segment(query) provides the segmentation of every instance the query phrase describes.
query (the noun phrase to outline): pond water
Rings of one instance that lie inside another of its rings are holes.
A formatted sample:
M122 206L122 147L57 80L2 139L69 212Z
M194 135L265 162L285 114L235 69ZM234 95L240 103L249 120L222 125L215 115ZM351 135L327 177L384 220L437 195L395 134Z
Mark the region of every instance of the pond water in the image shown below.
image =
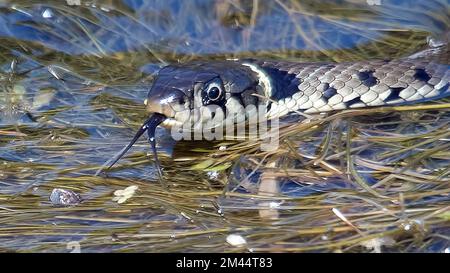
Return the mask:
M299 1L287 0L265 1L256 0L188 1L163 0L147 1L98 1L69 0L57 1L1 1L0 11L0 251L85 252L111 251L126 252L267 252L293 252L297 251L348 252L395 251L448 252L450 231L448 210L450 187L449 98L431 102L413 109L397 109L326 115L326 122L308 123L286 121L279 150L271 155L257 150L255 143L238 141L206 142L193 141L175 142L165 129L157 128L158 149L167 189L159 183L147 141L143 136L113 169L95 177L96 171L127 144L146 117L144 102L155 73L166 64L194 60L218 60L237 58L343 62L377 58L389 59L412 54L427 46L427 36L439 40L449 29L449 2L444 0L416 1L373 0ZM51 204L48 197L54 188L73 190L85 200L77 206L58 207ZM137 190L122 203L114 199L114 191L137 185ZM243 235L247 244L236 246L227 242L227 235ZM261 181L270 181L264 186L275 190L262 191Z

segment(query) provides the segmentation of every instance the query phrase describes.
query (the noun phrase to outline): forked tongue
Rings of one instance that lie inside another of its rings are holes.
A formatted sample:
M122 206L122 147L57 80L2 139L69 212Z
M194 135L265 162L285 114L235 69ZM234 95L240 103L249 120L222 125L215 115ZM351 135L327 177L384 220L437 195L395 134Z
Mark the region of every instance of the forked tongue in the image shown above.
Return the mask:
M157 126L163 122L166 118L165 116L157 113L154 113L150 118L147 123L147 131L153 155L154 155L154 159L160 180L162 179L162 173L157 153L156 146L155 134Z
M123 148L119 153L110 160L109 160L97 171L95 175L98 175L102 171L105 166L109 164L108 168L106 169L110 169L134 144L147 130L148 132L149 139L151 146L152 152L154 156L155 164L158 171L159 177L161 181L162 175L161 169L160 167L160 163L157 155L155 137L155 133L157 126L163 122L166 118L166 116L156 113L146 120L136 133L135 135L128 145Z

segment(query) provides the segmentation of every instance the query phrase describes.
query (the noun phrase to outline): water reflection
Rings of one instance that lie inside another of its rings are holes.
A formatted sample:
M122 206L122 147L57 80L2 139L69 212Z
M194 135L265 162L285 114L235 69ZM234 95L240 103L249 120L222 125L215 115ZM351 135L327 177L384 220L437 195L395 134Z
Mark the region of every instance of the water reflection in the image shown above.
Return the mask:
M368 234L380 234L398 239L394 250L414 249L440 251L447 245L442 238L448 228L442 209L448 206L448 148L423 158L427 150L447 145L448 137L442 130L448 123L448 110L423 112L419 115L387 113L356 119L338 119L339 124L324 150L329 122L310 134L290 138L295 149L285 146L278 156L282 159L279 167L260 164L260 169L254 171L263 156L228 143L215 146L210 143L174 143L168 139L160 143L161 161L171 185L171 192L166 192L156 182L146 139L141 139L118 168L105 177L92 177L98 167L127 143L146 116L143 103L155 72L165 63L187 61L193 59L213 60L233 57L270 58L301 61L338 61L405 56L426 45L426 37L448 31L448 1L429 1L312 1L177 1L173 0L137 1L107 1L97 5L84 0L38 2L20 1L3 1L0 6L0 209L2 230L0 245L6 249L46 251L67 251L65 242L78 241L83 251L159 251L238 251L225 243L227 233L242 233L256 251L267 251L278 245L280 251L351 251L361 246L353 230L330 213L336 206ZM379 199L363 192L359 186L349 181L346 171L344 134L351 133L356 137L351 147L358 158L354 163L362 178L377 190L390 193L390 200ZM87 202L76 208L54 209L47 198L55 186L79 192ZM402 238L412 235L402 228L409 219L427 221L436 226L427 237L430 243L421 249ZM111 201L113 191L139 184L139 191L123 205ZM209 172L193 169L193 165L229 158L227 165L208 165ZM407 149L412 145L428 140L431 134L438 138L417 149ZM408 169L419 158L418 168ZM356 131L346 132L348 122ZM161 129L158 139L168 134ZM265 179L265 187L257 187Z

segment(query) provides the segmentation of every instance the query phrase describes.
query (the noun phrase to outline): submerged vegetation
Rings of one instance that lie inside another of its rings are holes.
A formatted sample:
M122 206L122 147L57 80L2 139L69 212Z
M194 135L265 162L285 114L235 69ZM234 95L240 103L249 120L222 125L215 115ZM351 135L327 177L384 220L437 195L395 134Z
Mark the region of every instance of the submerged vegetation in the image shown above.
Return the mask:
M450 232L449 198L450 190L450 98L417 105L344 111L322 115L292 116L282 122L279 149L264 153L256 141L174 142L163 128L158 131L158 148L167 189L159 183L147 142L143 137L125 158L111 170L100 176L93 174L126 144L146 117L143 101L156 70L166 63L231 58L265 58L304 61L348 61L375 58L393 58L413 53L426 46L427 38L449 30L448 3L444 1L382 1L380 5L373 5L372 1L243 1L235 0L213 1L100 1L5 1L0 7L0 251L42 252L73 251L76 244L82 252L110 251L127 252L307 252L448 252ZM80 205L64 207L51 205L49 197L55 187L80 194L84 201ZM234 245L226 242L229 235L241 235L245 243Z

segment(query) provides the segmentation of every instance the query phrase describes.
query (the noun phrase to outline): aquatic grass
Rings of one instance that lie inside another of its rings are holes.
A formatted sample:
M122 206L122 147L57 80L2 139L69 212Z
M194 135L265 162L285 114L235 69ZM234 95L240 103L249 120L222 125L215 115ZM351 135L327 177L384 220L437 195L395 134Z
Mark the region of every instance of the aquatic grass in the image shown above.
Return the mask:
M217 13L213 19L194 17L194 32L200 34L207 31L205 20L216 24L217 31L207 40L203 37L189 37L171 18L156 24L163 14L157 9L163 1L154 3L156 8L148 10L145 3L140 11L115 1L106 6L108 13L99 6L70 7L54 0L45 4L67 24L66 30L51 20L32 20L22 23L59 40L61 48L45 41L29 41L7 37L0 38L0 61L6 68L14 57L18 59L18 67L36 68L31 72L11 77L6 69L1 71L1 90L18 83L26 87L29 102L39 94L39 90L51 87L58 91L49 106L33 110L37 123L21 118L17 124L3 123L0 128L0 251L40 252L71 251L70 242L79 242L82 252L114 251L119 252L362 252L377 251L374 245L387 252L441 252L448 245L449 177L450 154L448 133L450 99L417 105L342 111L325 115L302 116L281 125L279 149L273 152L260 151L260 141L246 140L168 144L161 130L158 148L168 189L162 188L157 179L145 138L141 139L117 166L101 176L93 176L100 166L127 142L146 116L142 102L153 77L139 69L150 62L155 68L164 63L194 60L219 60L236 57L264 58L303 61L343 61L404 56L423 47L431 30L425 26L398 25L394 20L377 20L378 16L397 17L391 10L410 11L389 6L373 7L348 1L325 5L317 1L253 1L256 5L240 1L211 2L211 6ZM251 42L265 36L260 25L264 17L281 11L289 21L272 41L263 41L270 45L276 40L282 41L278 48L254 50ZM75 207L53 207L47 199L53 188L70 189L82 195L86 201ZM333 36L316 26L316 17L341 29L344 35L358 35L361 42L354 46L328 49L344 36ZM149 35L163 35L162 28L174 37L147 41L119 22L117 15L147 29ZM120 205L113 200L114 192L133 185L140 187L133 196ZM186 2L176 18L183 25L197 8L195 2ZM233 247L225 242L228 234L239 234L247 240L246 247ZM25 1L13 1L17 9L41 15L36 6ZM261 184L274 181L279 184L279 192L259 192ZM114 51L112 47L122 39L125 45L123 51ZM61 44L72 45L79 53L69 52ZM444 18L437 12L432 16L442 23ZM301 45L298 40L307 41L308 47ZM340 218L332 211L339 211L344 218Z

